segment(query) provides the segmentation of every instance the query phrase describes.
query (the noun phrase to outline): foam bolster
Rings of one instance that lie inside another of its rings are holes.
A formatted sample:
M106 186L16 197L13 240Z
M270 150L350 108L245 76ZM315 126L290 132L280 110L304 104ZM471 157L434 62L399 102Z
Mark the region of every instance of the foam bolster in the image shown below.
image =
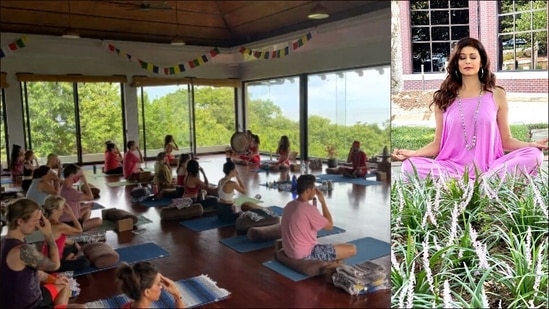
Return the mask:
M104 268L112 266L118 263L119 259L118 253L112 248L108 244L100 242L92 243L83 246L82 249L84 254L90 261L92 265L98 268Z
M309 276L316 276L325 275L326 269L330 264L329 262L310 260L306 260L302 259L298 260L290 258L285 254L284 249L279 249L275 254L275 259L281 263L296 271Z
M134 224L136 224L138 220L137 216L134 215L124 210L115 208L110 208L106 209L103 209L102 214L103 219L106 220L115 222L121 220L129 218L132 218Z
M160 216L161 220L180 220L192 218L202 216L204 212L202 205L198 203L195 203L185 208L179 209L175 207L169 207L161 208L160 212Z
M256 222L247 217L238 217L235 223L236 229L239 231L247 231L251 228L254 227L269 226L271 225L280 223L280 217L275 216L273 217L268 217L260 220Z
M259 242L271 240L275 240L281 238L281 234L280 223L267 226L253 227L249 228L247 232L247 236L249 240L255 242Z
M339 168L337 167L333 168L326 168L326 173L329 174L340 174Z

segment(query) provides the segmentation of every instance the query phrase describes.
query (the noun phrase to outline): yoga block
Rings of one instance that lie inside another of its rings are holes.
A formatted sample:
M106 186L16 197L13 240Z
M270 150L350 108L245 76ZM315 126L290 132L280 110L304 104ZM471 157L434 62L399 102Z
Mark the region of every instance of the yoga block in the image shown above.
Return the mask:
M116 231L121 232L132 230L133 230L134 223L132 218L125 218L127 219L123 219L116 221Z
M333 168L326 168L326 174L340 174L339 168L337 167Z
M294 172L301 171L301 165L296 163L292 163L291 165L290 163L290 171Z
M250 228L254 227L258 227L267 226L278 224L280 223L280 217L268 217L258 221L254 221L247 217L240 217L236 219L235 225L237 230L247 232Z
M106 220L116 222L116 231L121 232L133 229L133 225L137 223L138 217L124 210L113 208L102 209L102 216L103 220Z
M140 183L148 183L152 181L153 177L153 175L151 171L143 171L145 172L141 172L137 173L137 181Z
M97 243L92 243L82 246L83 253L90 261L92 265L98 268L104 268L112 266L118 263L119 259L118 253L112 248L108 244L100 242L95 242Z
M296 271L309 276L320 276L326 274L326 268L332 263L322 261L308 260L301 259L299 260L293 259L289 257L285 254L284 249L281 249L275 252L275 259L281 263Z
M252 227L248 229L247 234L248 239L255 242L259 242L279 239L281 236L280 222L276 224L270 225L268 226Z
M201 204L195 203L185 208L179 209L175 207L171 207L161 208L160 212L160 216L161 220L180 220L193 218L202 216L204 212Z

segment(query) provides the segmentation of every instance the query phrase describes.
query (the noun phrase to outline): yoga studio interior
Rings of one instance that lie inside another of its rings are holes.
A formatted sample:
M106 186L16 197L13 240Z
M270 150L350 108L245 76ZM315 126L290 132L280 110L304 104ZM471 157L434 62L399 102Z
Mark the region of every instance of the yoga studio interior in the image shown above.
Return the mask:
M254 201L262 207L278 206L279 210L296 197L294 193L271 185L306 173L325 177L328 162L343 165L355 139L368 157L368 167L379 171L372 177L355 179L332 175L318 180L337 229L318 238L319 243L357 243L357 255L350 264L373 260L390 273L390 171L383 156L385 146L390 150L390 70L391 52L390 1L14 1L0 2L1 76L0 162L2 167L2 213L13 199L23 196L19 183L11 179L9 169L13 144L34 152L39 165L46 164L47 154L56 153L62 165L75 163L81 166L89 183L100 191L93 203L92 217L103 217L103 240L89 230L84 242L103 242L124 262L150 261L165 275L188 289L183 295L189 307L234 308L309 308L390 307L390 285L357 296L335 286L325 275L312 276L293 271L274 259L276 240L256 243L234 225L215 225L215 211L175 220L161 216L166 205L136 201L130 194L139 186L118 175L103 174L105 143L111 140L124 155L128 141L136 141L144 157L142 168L153 172L157 154L163 151L165 135L172 135L177 145L174 156L190 153L199 163L211 184L216 185L224 175L225 152L235 134L249 130L259 137L261 161L275 160L280 136L288 136L292 153L289 170L270 171L251 165L236 165L247 192L234 195L242 201ZM70 302L91 304L123 294L115 275L116 261L105 267L96 267L73 273L75 295ZM104 217L111 208L122 210L133 222ZM174 178L177 166L171 166ZM312 168L311 162L322 163Z

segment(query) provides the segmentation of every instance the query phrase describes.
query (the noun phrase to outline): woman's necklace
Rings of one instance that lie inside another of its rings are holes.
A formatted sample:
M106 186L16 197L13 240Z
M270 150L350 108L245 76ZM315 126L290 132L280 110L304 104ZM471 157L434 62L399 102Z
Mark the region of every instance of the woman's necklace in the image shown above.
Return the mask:
M480 104L481 103L482 89L479 95L477 105L474 116L474 123L473 134L470 145L467 135L463 110L462 107L462 103L460 97L458 93L458 105L460 113L461 118L461 122L463 130L465 142L466 144L465 148L469 151L473 149L476 145L477 138L476 134L477 128L477 123Z

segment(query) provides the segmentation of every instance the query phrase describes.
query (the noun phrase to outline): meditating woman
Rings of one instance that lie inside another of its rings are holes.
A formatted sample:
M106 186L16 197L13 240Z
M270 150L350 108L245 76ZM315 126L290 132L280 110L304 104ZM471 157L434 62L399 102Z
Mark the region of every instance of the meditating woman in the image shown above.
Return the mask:
M270 164L269 168L272 170L287 169L290 167L289 157L290 151L290 142L288 137L284 135L280 138L276 152L278 156L278 160L274 163Z
M61 265L57 272L72 271L76 271L90 266L90 261L85 256L81 254L81 249L78 243L66 237L83 233L83 228L80 222L73 212L70 206L65 207L65 199L59 196L51 195L46 198L43 208L44 215L50 222L53 236L57 245L59 253ZM63 214L67 214L72 220L72 226L59 221L59 219ZM45 256L49 256L49 246L45 241L41 251Z
M211 200L206 201L203 197L205 195L210 195L217 196L217 187L211 187L208 183L208 179L203 169L196 160L189 160L187 164L187 174L184 179L183 183L184 189L183 197L191 198L195 202L199 202L205 207L211 204L213 205ZM204 181L200 180L199 172L203 175ZM203 193L200 191L206 191Z
M34 169L35 169L39 166L36 158L33 151L29 150L25 152L24 157L23 174L23 178L24 178L21 184L22 190L27 191L32 181L32 176Z
M249 202L243 204L239 209L234 203L234 198L235 191L239 192L242 194L246 194L246 189L239 175L235 165L228 157L226 162L223 166L223 170L225 177L221 178L218 183L218 192L219 200L217 210L218 218L223 221L230 222L235 222L242 211L247 211L253 209L261 209L262 207Z
M167 157L165 152L160 152L157 156L157 160L155 164L155 174L153 178L153 182L155 186L155 199L161 199L165 197L180 197L175 195L176 193L176 187L174 182L173 182L171 169L167 161Z
M35 169L33 173L33 178L29 187L26 193L26 197L34 201L40 205L43 205L46 199L50 195L58 195L60 190L59 183L59 177L47 166L43 165Z
M116 271L116 278L122 282L121 287L123 292L132 300L122 306L122 309L139 308L152 308L152 304L160 299L162 289L165 289L169 294L173 296L175 304L175 308L185 308L184 300L175 282L168 278L162 275L152 263L146 261L144 262L138 262L132 265L122 262Z
M48 153L47 159L46 166L50 167L50 168L56 175L61 176L61 171L60 173L61 166L61 162L59 158L56 154L52 153L50 153L49 155Z
M18 178L23 176L24 170L24 153L20 146L15 144L13 144L12 149L10 160L10 165L9 165L12 178L13 182L18 182L22 180L22 178Z
M466 172L470 179L475 179L477 171L488 177L495 174L503 178L507 173L516 176L523 174L535 174L543 161L543 150L548 149L548 139L532 142L523 142L512 137L508 120L509 109L505 90L495 84L496 80L495 76L490 70L491 65L485 49L481 42L473 38L464 38L458 41L448 64L448 73L439 90L435 92L431 104L434 108L436 124L434 141L417 150L395 149L392 155L393 159L402 160L402 175L413 175L415 170L420 178L444 176L454 178L461 178Z
M173 161L175 158L174 154L173 156L173 151L175 150L179 150L178 146L174 139L172 135L166 135L164 141L164 152L165 152L167 156L168 163L171 167Z
M123 158L119 150L115 144L111 141L107 141L106 144L105 157L105 161L103 171L105 174L112 175L123 175L123 168L122 164Z
M360 149L360 141L354 141L349 151L346 162L353 164L350 166L340 166L338 169L341 174L346 177L350 177L354 178L359 177L365 177L368 171L367 164L367 156L365 152Z
M177 187L177 196L182 196L184 191L184 180L187 174L187 164L188 162L191 158L190 154L181 154L179 158L179 161L177 169L176 168L177 179L176 183Z
M123 176L129 181L136 181L140 180L140 174L144 172L140 167L140 165L143 161L143 156L136 142L132 140L127 142L127 150L125 153L123 163Z

